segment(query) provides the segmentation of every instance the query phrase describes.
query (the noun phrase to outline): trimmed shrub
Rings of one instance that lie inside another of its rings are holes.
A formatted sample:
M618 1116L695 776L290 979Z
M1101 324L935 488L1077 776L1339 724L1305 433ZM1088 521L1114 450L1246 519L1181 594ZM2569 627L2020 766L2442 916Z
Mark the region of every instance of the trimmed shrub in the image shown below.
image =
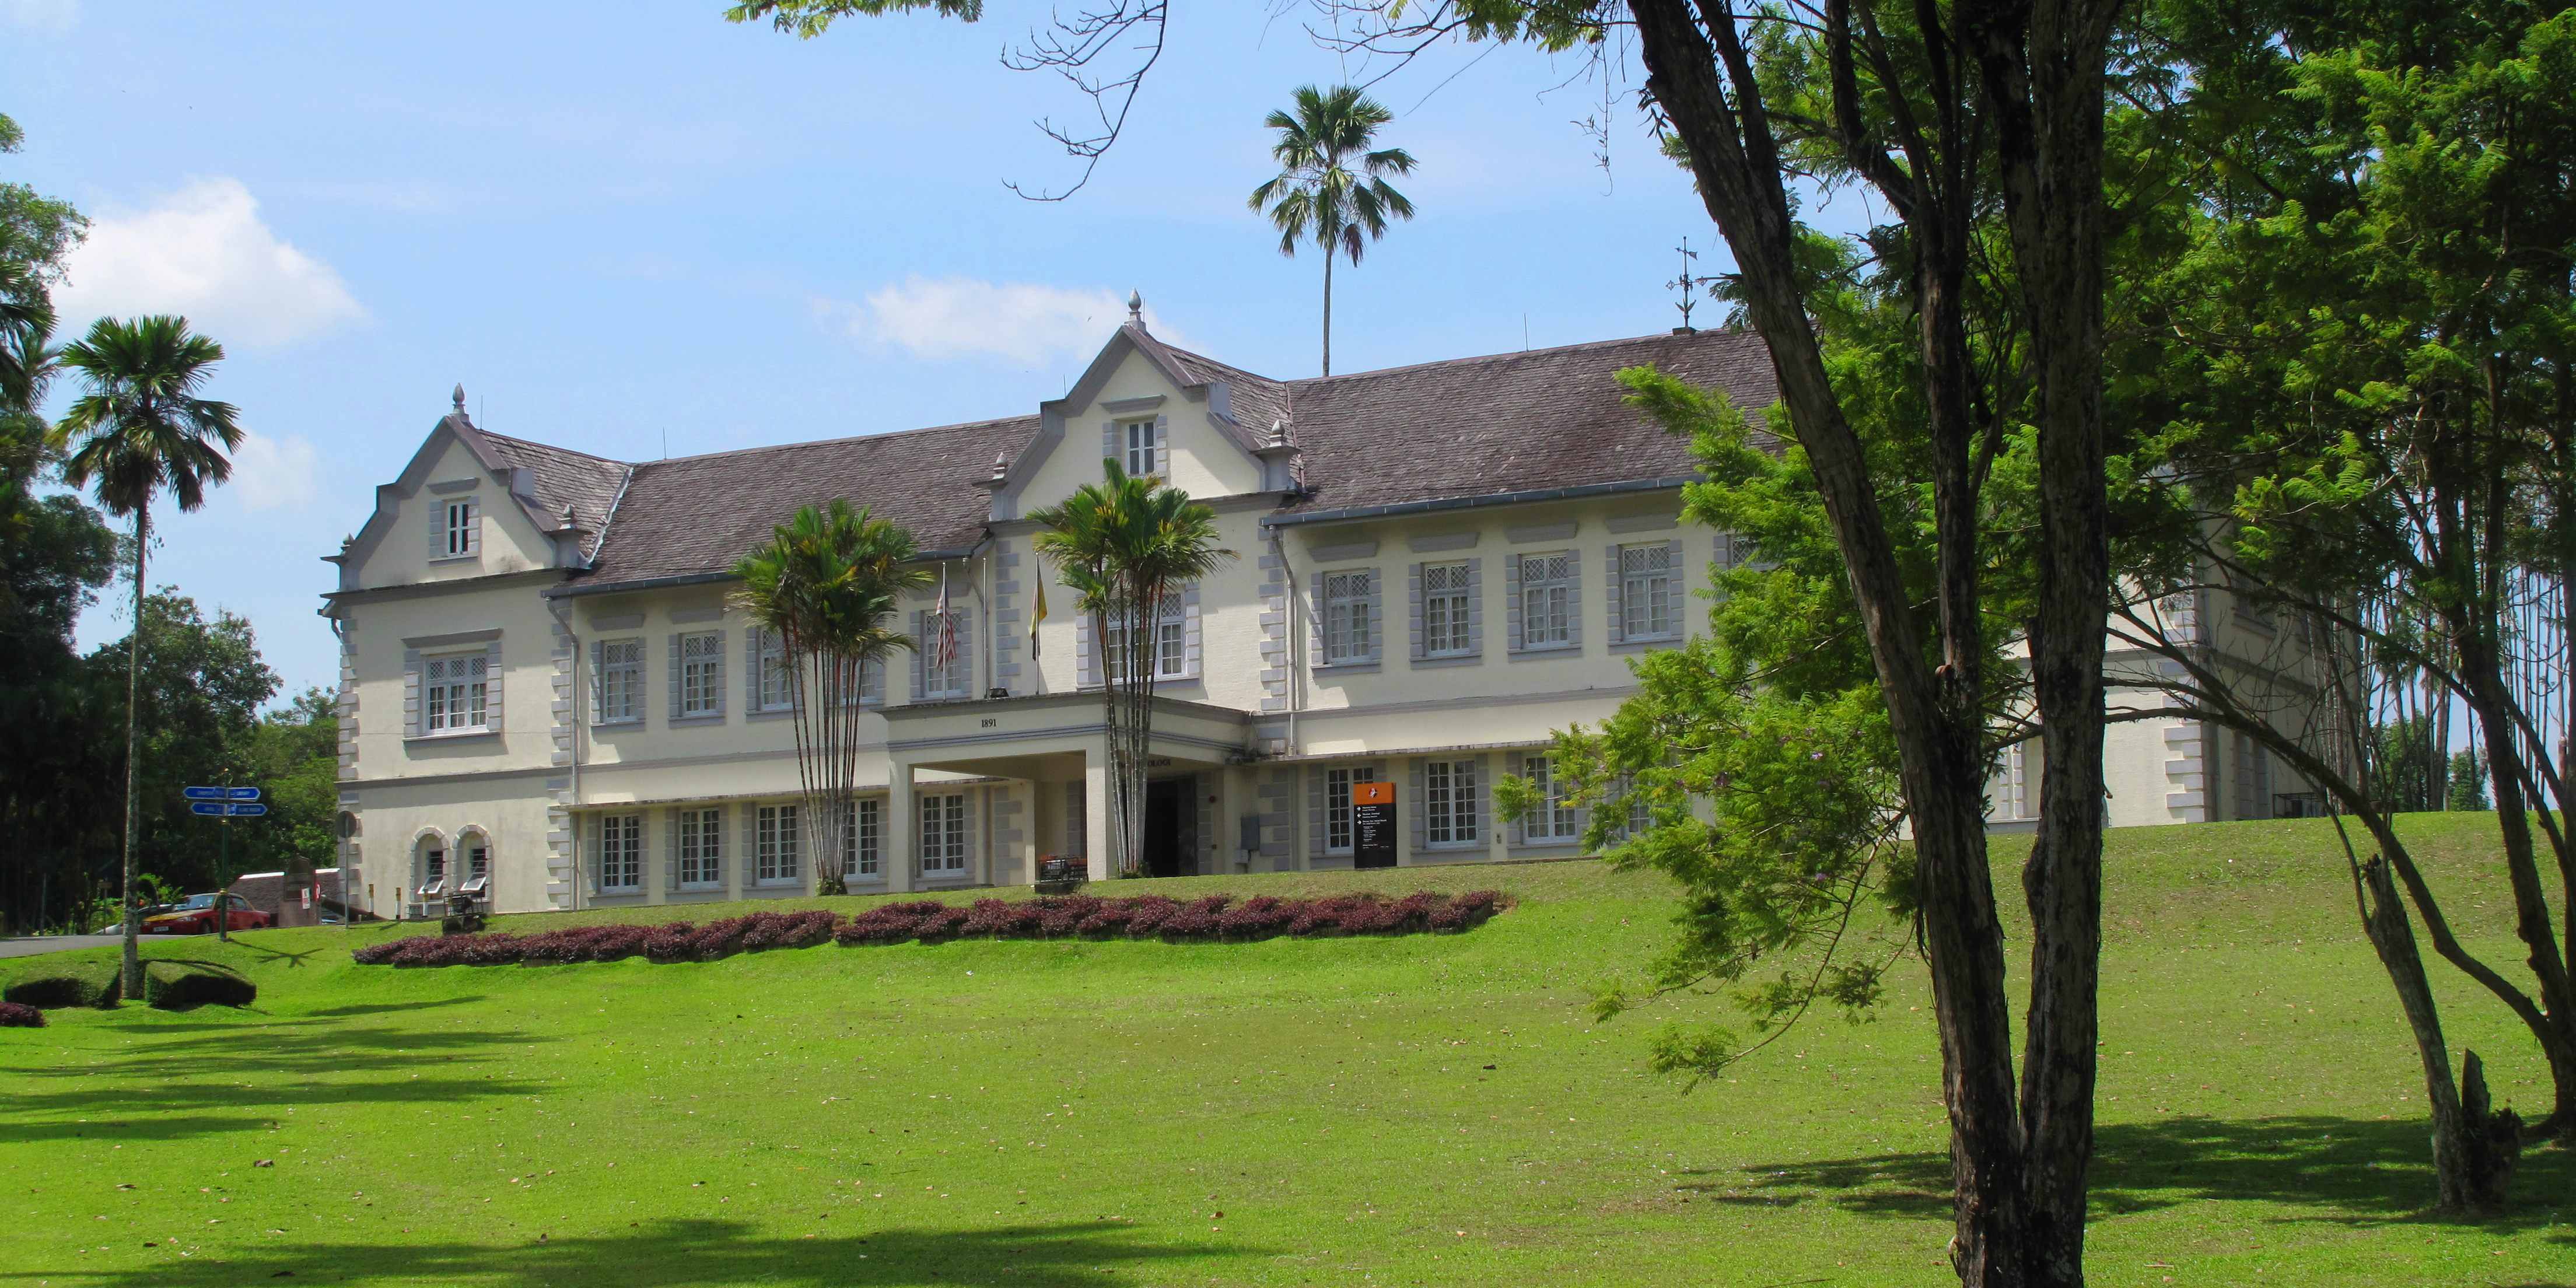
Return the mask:
M256 1000L257 988L248 980L225 970L180 963L155 961L146 963L144 973L147 1004L157 1009L182 1010L206 1004L245 1006Z
M112 1005L119 990L118 970L114 965L92 969L73 969L54 974L17 980L0 993L0 998L10 1003L38 1009Z
M39 1028L45 1026L45 1017L40 1009L32 1005L11 1001L0 1001L0 1027L22 1027Z
M1256 940L1274 936L1285 931L1296 915L1296 909L1287 902L1271 896L1258 896L1226 912L1218 920L1218 931L1223 937L1233 940Z

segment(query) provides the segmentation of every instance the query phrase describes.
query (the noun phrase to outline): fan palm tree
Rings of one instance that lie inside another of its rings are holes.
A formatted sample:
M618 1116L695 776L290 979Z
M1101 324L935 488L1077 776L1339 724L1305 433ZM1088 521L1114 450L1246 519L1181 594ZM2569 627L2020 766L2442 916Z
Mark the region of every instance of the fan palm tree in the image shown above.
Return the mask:
M1057 565L1062 582L1075 593L1077 610L1090 615L1096 654L1100 661L1112 792L1110 849L1120 876L1140 873L1154 685L1157 673L1157 627L1167 606L1191 583L1235 555L1218 547L1214 511L1156 477L1130 477L1115 459L1104 459L1104 481L1079 487L1061 503L1029 514L1046 529L1032 537L1034 550Z
M1309 85L1294 92L1295 113L1272 111L1264 124L1280 133L1273 152L1283 171L1252 191L1249 207L1265 213L1281 233L1280 252L1291 257L1308 237L1325 252L1322 374L1329 376L1333 258L1341 252L1356 266L1368 241L1384 237L1389 217L1411 219L1413 204L1382 177L1410 173L1416 162L1404 149L1371 150L1376 130L1392 119L1392 112L1351 85L1325 90Z
M914 644L909 635L890 626L904 591L928 584L928 572L906 566L919 552L909 531L836 499L826 507L804 506L763 545L747 553L732 570L745 584L732 598L761 629L778 637L792 699L807 830L819 894L846 893L839 856L854 805L860 738L861 695L867 668ZM758 668L762 660L755 654L745 664Z
M60 469L73 487L94 486L98 501L112 516L133 516L133 629L129 638L123 863L125 915L124 996L139 999L143 992L132 900L136 869L138 727L137 700L151 506L155 495L167 488L184 512L202 507L208 485L226 481L232 468L225 453L238 448L242 437L233 405L197 396L225 354L220 343L190 331L185 318L155 314L126 321L101 317L81 340L63 346L59 363L78 374L86 389L52 431L51 446L67 452Z

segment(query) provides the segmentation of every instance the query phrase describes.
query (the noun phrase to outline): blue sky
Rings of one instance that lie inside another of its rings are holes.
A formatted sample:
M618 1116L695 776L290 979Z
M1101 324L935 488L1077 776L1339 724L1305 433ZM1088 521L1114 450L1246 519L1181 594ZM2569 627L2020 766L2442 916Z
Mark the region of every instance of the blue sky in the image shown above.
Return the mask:
M0 0L0 106L29 136L0 173L76 202L98 222L61 299L70 333L100 313L184 312L231 349L215 387L254 434L235 481L197 514L165 516L152 578L248 616L289 690L332 682L332 638L314 611L332 571L318 560L355 528L462 384L485 427L628 460L675 455L1023 413L1062 391L1140 289L1159 332L1236 365L1287 378L1316 370L1320 260L1284 257L1244 196L1271 172L1261 118L1295 88L1365 70L1311 40L1306 7L1178 0L1168 50L1091 187L1061 204L1023 201L1002 184L1061 185L1076 171L1030 124L1087 110L1060 80L1002 69L994 56L1047 9L1001 2L976 26L918 17L848 21L815 42L721 21L721 2L203 5ZM1708 249L1702 272L1725 266L1685 177L1655 156L1626 84L1608 100L1612 166L1605 175L1579 122L1606 110L1580 59L1474 47L1439 51L1376 87L1398 118L1382 135L1421 161L1404 187L1421 211L1336 280L1336 369L1350 371L1523 347L1629 336L1671 327L1677 240ZM124 614L105 603L83 617L84 645L122 636Z

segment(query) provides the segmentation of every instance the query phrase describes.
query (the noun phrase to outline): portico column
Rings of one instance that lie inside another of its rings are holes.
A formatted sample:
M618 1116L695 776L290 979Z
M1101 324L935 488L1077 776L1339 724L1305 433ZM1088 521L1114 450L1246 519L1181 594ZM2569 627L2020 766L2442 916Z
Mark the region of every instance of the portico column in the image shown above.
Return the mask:
M914 766L896 760L890 764L885 836L882 847L882 860L885 866L886 889L891 893L909 893L914 887L914 875L918 871L920 834Z
M1115 872L1110 843L1110 821L1113 808L1109 767L1104 756L1087 756L1084 773L1085 805L1085 849L1089 880L1108 880Z

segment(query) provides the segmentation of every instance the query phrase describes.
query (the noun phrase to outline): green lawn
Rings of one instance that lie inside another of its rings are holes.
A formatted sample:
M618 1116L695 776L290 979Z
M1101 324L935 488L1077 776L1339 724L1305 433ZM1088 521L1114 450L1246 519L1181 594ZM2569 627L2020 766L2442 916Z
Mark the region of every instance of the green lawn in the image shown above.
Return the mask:
M405 971L351 965L346 949L405 928L258 932L235 944L157 942L153 956L219 958L257 978L258 1010L53 1012L47 1030L0 1029L0 1167L16 1189L0 1210L0 1280L39 1285L393 1284L1007 1284L1932 1284L1944 1280L1946 1156L1919 971L1879 1024L1817 1024L1691 1096L1641 1070L1652 1013L1594 1028L1582 1010L1588 981L1633 968L1662 942L1670 904L1660 879L1576 864L1162 881L1160 892L1503 887L1520 905L1468 935L1227 945L1007 942L770 952L702 965L616 964ZM2357 933L2330 830L2284 821L2115 833L2093 1277L2098 1284L2532 1285L2576 1283L2576 1167L2560 1148L2528 1156L2508 1219L2464 1225L2416 1215L2429 1189L2415 1062L2382 975ZM2453 1039L2490 1057L2500 1096L2539 1110L2547 1083L2519 1031L2439 966ZM2417 819L2430 862L2493 945L2505 908L2461 867L2482 843L2477 816Z

